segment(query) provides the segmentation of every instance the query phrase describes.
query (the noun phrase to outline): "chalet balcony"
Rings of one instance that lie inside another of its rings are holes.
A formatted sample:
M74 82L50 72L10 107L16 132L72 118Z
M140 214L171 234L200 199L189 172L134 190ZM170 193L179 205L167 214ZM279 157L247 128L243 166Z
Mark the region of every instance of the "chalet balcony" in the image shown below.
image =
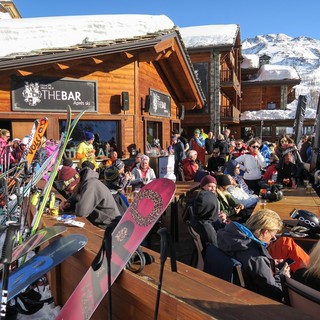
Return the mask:
M236 92L240 97L241 93L241 88L239 80L236 74L233 70L221 70L220 75L220 80L221 90L225 92L228 96L233 96L234 92Z
M220 107L220 118L222 123L227 124L235 124L235 123L239 124L240 122L240 110L239 110L235 107L232 105L225 105Z

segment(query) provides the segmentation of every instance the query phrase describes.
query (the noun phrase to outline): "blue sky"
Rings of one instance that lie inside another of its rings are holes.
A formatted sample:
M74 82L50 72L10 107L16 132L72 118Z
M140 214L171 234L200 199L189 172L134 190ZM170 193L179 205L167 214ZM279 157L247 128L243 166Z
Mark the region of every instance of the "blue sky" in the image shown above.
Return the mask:
M211 24L240 24L241 40L258 35L284 33L291 37L304 36L314 38L320 40L320 25L319 20L320 4L319 0L290 1L280 0L269 0L265 1L259 0L228 0L226 1L210 0L115 0L111 1L104 0L13 0L23 18L34 17L80 15L103 14L163 14L167 16L179 27L195 26Z

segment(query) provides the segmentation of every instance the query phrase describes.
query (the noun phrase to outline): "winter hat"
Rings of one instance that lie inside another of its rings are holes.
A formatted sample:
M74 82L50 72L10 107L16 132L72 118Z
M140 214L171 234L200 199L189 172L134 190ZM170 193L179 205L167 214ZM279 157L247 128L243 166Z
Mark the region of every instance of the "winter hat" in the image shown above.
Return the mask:
M200 186L201 188L210 183L218 184L217 183L216 178L210 175L207 175L203 177L200 182Z
M68 188L70 188L74 186L80 182L80 178L79 174L74 168L67 166L62 166L59 172L58 177L58 179L61 183L62 181L62 189L64 190Z
M93 170L95 169L95 165L90 161L87 160L83 162L81 166L83 168L91 168L89 169Z
M222 175L218 176L218 185L222 186L226 186L231 184L229 176L224 174L225 175Z
M117 159L113 162L112 166L113 166L119 170L123 168L125 165L123 161L119 159Z
M117 180L119 176L119 172L117 168L116 167L112 165L112 166L107 167L104 172L105 180L111 182L115 181Z
M94 134L91 132L89 132L85 131L84 134L85 140L87 141L93 139L94 139Z
M150 159L148 156L144 155L141 157L141 161L148 161L149 163Z
M199 129L195 129L194 132L196 134L200 134L200 130Z
M233 160L229 160L227 163L226 170L227 168L227 174L229 174L233 176L234 176L235 168L240 165L239 164L237 161Z
M62 163L64 167L65 166L73 167L73 163L72 159L68 158L65 158Z

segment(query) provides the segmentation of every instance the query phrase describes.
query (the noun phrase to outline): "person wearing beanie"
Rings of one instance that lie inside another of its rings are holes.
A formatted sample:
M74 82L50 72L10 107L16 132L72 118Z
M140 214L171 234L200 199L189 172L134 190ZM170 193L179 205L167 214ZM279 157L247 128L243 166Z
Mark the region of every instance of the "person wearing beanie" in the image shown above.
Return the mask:
M94 171L96 171L96 167L95 167L94 163L90 162L92 161L87 160L83 162L81 166L82 170L84 168L89 168Z
M219 202L215 193L216 189L216 178L210 175L206 175L201 179L200 184L201 190L197 194L192 204L192 213L190 221L191 227L199 234L204 249L209 244L213 244L217 245L217 239L216 230L223 227L226 221L225 218L227 217L223 214L220 214Z
M108 167L104 170L104 177L105 183L109 189L120 190L124 191L126 187L126 186L130 184L133 177L132 173L130 172L125 172L125 165L123 161L119 159L116 159L112 165Z
M19 163L24 153L29 140L29 137L27 136L20 140L19 144L18 144L13 148L12 153L11 153L14 159L14 163Z
M98 166L96 160L95 151L93 146L94 138L94 134L90 132L85 131L83 134L84 136L84 141L81 142L78 146L76 150L76 157L79 161L79 165L78 165L81 169L83 161L88 161L92 162L95 166L97 168Z
M239 187L236 182L232 177L231 175L223 175L219 176L218 181L218 185L222 187L222 190L227 191L231 196L236 205L243 205L245 210L246 209L253 209L257 203L259 198L258 196L254 194L250 195L248 194Z
M62 166L58 174L56 186L59 186L59 189L71 195L65 201L61 202L60 207L61 210L69 210L73 211L75 215L85 217L92 223L97 226L104 229L114 220L120 219L120 212L116 203L110 191L103 182L98 179L98 173L88 168L84 168L78 173L74 168L67 166Z
M132 177L131 184L132 184L134 188L143 186L151 181L156 179L156 176L154 170L150 166L150 159L147 155L142 155L141 157L141 161L139 167L135 167L132 171Z

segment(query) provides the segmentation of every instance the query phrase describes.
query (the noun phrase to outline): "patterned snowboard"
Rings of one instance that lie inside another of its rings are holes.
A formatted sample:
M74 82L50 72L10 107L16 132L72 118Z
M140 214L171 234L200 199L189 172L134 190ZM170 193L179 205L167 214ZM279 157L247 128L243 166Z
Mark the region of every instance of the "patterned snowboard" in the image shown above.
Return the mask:
M144 186L136 196L131 204L112 233L111 281L113 283L126 265L132 255L147 235L151 229L170 203L175 191L175 183L168 179L161 178L155 180ZM101 267L95 272L91 266L87 272L65 304L55 320L91 319L90 318L108 291L108 274L106 257L104 255Z

